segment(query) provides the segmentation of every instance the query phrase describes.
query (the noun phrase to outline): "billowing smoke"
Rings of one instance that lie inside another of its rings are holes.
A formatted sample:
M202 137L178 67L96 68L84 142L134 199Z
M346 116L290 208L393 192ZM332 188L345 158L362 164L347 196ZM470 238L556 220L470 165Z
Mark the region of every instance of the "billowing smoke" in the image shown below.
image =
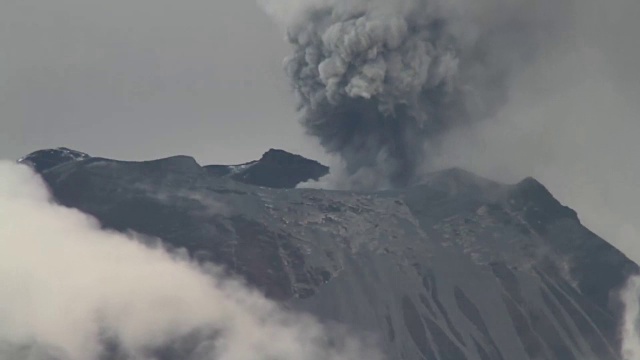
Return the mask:
M546 0L530 6L518 1L512 2L483 0L481 6L465 1L444 2L437 0L397 0L309 1L262 0L267 12L284 24L295 53L286 60L285 67L299 101L303 124L309 134L315 136L329 153L338 154L345 162L347 175L356 178L366 176L376 180L372 185L378 187L405 186L415 181L420 168L425 163L425 145L453 127L481 120L493 114L504 100L509 77L512 71L535 56L538 38L554 28L554 20L562 11L562 1L554 1L553 12L545 13Z
M149 248L133 237L101 230L93 219L77 211L53 204L40 178L24 166L0 162L0 359L12 360L163 360L170 359L193 360L270 360L379 359L375 351L365 349L337 328L328 332L312 318L288 312L243 285L240 281L225 279L215 267L205 269L195 265L183 256L169 253L159 247Z

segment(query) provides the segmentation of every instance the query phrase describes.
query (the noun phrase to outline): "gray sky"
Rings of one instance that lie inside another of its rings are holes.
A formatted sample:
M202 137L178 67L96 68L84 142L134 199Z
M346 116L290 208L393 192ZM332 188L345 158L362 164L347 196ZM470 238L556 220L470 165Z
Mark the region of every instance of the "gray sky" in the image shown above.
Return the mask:
M309 154L311 148L295 121L294 104L282 67L282 61L289 51L283 35L261 11L254 0L190 0L180 1L158 0L3 0L0 6L0 158L15 158L37 149L64 145L95 155L124 159L147 159L176 154L194 155L200 162L236 162L254 159L271 146Z

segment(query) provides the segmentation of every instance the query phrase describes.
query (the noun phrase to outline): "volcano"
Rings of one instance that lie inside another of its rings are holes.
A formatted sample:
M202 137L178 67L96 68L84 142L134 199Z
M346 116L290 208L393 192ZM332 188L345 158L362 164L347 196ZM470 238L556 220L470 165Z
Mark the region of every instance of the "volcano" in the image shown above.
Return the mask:
M639 273L639 267L615 248L582 225L576 212L558 202L542 184L530 177L516 184L501 184L456 168L429 174L420 184L404 189L370 192L297 189L298 184L327 175L328 168L314 161L280 150L269 150L261 159L239 165L201 165L189 156L177 156L153 161L129 162L101 158L65 148L37 151L19 160L40 172L58 203L78 209L97 218L104 228L125 232L132 231L160 239L170 248L185 249L195 261L216 263L287 308L312 314L325 323L339 323L356 333L373 336L388 359L427 360L548 360L621 359L619 333L623 309L617 295L629 276Z

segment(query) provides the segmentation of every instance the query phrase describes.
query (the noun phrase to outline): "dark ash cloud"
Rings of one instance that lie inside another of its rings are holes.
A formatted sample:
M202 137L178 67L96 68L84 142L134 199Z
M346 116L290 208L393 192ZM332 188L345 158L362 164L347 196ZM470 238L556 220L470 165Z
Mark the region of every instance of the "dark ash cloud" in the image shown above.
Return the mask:
M289 16L277 16L285 2L262 1L268 12L284 22L289 43L293 46L293 55L287 58L285 67L299 102L303 124L308 134L318 138L322 146L330 153L337 154L345 161L347 175L355 178L363 174L375 177L373 187L401 187L415 182L426 159L425 145L450 129L483 120L494 114L505 100L509 80L512 73L535 58L540 44L559 29L558 15L564 11L563 2L541 2L535 5L527 5L523 2L500 4L487 0L480 6L459 2L449 3L421 0L383 2L362 0L352 1L296 2L298 11L284 12Z

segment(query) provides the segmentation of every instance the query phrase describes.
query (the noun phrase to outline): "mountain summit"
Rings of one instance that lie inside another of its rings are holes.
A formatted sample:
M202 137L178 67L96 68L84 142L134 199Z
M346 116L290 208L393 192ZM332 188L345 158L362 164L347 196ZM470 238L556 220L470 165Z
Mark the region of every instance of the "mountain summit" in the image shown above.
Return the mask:
M279 189L288 188L295 188L298 184L313 180L317 180L329 173L329 168L321 164L316 161L307 159L299 155L292 154L283 150L274 149L270 149L258 160L239 165L215 165L205 166L205 169L214 175L225 176L242 183L253 185Z
M125 162L93 157L63 148L33 153L22 160L40 172L58 202L95 216L104 227L120 231L134 231L162 239L168 246L186 249L197 261L219 263L228 271L241 276L267 296L291 308L310 313L327 322L338 322L357 332L373 334L388 359L427 360L448 360L621 359L618 333L622 310L616 295L629 276L638 272L638 266L581 224L575 211L559 203L540 182L530 178L513 185L501 184L456 168L431 174L419 185L407 189L364 193L293 188L299 183L324 176L329 170L317 162L278 150L270 150L260 160L236 166L200 166L193 158L183 156L144 162Z

